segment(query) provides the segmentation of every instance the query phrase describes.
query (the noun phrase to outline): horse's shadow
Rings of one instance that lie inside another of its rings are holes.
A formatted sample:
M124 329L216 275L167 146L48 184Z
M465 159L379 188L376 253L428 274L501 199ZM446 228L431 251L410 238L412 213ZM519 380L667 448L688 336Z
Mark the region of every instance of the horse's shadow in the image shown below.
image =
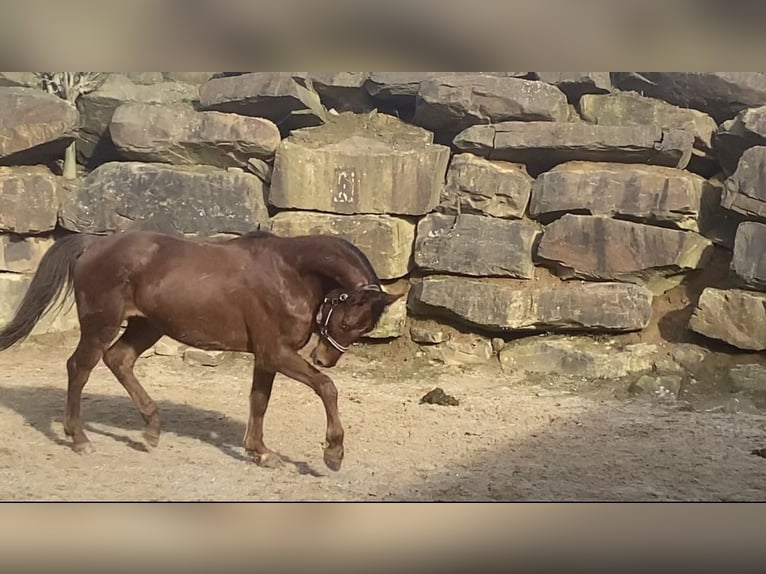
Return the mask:
M160 399L157 403L160 412L163 434L168 432L187 437L212 445L228 456L240 461L252 461L241 445L246 426L241 422L230 418L220 412ZM58 445L70 447L72 443L55 430L55 424L62 428L66 390L54 387L34 387L15 385L0 385L0 403L20 414L30 426ZM116 428L131 433L143 430L143 421L129 397L91 393L84 393L83 405L86 432L108 437L141 452L150 451L145 443L104 427ZM304 461L294 461L280 452L280 457L287 463L294 466L298 473L319 476L323 475Z

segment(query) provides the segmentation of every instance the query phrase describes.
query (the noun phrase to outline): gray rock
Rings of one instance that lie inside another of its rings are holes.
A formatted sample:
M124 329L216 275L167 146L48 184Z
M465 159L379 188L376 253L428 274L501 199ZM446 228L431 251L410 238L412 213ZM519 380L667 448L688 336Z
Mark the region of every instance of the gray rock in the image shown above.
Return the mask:
M77 101L77 107L80 113L80 128L77 138L77 160L90 167L94 167L102 163L115 160L119 157L109 134L109 126L116 108L127 102L151 104L190 104L199 98L199 87L192 84L170 81L149 85L135 84L122 74L111 74L97 90L83 95Z
M678 130L666 130L652 126L605 126L575 123L553 122L502 122L494 125L477 125L468 128L456 136L452 145L459 151L472 153L493 160L501 160L525 164L531 175L535 176L561 163L572 161L594 161L649 164L685 168L691 155L693 143L693 134Z
M170 82L177 82L189 84L199 85L203 84L212 78L215 72L163 72L162 75L164 79Z
M766 367L759 364L752 363L750 364L741 364L733 366L729 371L729 376L732 387L735 391L740 391L766 393Z
M41 82L34 72L0 72L0 87L19 87L38 88Z
M519 219L523 217L529 200L533 180L522 166L506 162L494 162L467 153L454 155L450 163L446 178L446 185L442 194L440 210L447 213L457 213L457 202L460 201L460 212L479 214L502 218Z
M267 222L268 213L265 205L263 183L257 176L237 170L223 170L211 167L174 166L131 162L106 163L90 173L63 203L59 218L62 227L75 231L106 231L132 229L148 229L170 233L186 233L207 236L217 233L246 233Z
M404 334L407 316L406 307L406 298L403 297L392 304L385 309L376 326L372 331L365 335L365 338L374 339L387 339L400 337Z
M739 279L747 286L762 291L766 291L766 224L754 222L743 222L738 227L735 240L731 268Z
M414 319L409 329L410 337L413 342L425 345L431 345L447 341L450 337L448 330L442 325L430 319Z
M245 74L211 79L200 87L200 110L226 112L264 118L272 121L278 126L283 136L296 129L313 126L318 126L327 121L327 112L313 86L298 74L279 72L255 72Z
M754 146L766 146L766 105L755 108L743 110L734 118L723 123L716 134L714 144L716 155L725 174L729 175L735 172L740 158L745 150Z
M410 271L410 263L415 233L415 225L405 219L382 215L368 215L348 216L296 211L284 211L273 216L269 223L270 231L283 236L292 236L316 234L329 234L345 238L353 243L368 257L380 279L392 279L402 277Z
M716 195L716 190L703 178L683 170L668 167L630 164L584 162L569 162L557 166L539 176L532 186L529 208L530 216L547 222L563 213L581 213L636 219L650 223L659 223L682 229L699 231L698 220L702 208L703 198L707 195Z
M30 166L28 167L0 167L0 231L8 231L19 234L44 232L55 229L59 204L57 179L48 169L40 166Z
M13 234L0 234L0 271L31 274L36 271L43 255L53 243L53 239L49 237L34 236L26 237Z
M323 104L328 109L334 109L339 112L367 113L376 107L369 94L364 88L368 76L367 72L311 72L300 75L311 81Z
M184 344L177 341L166 336L164 336L154 345L153 349L155 354L161 356L170 356L181 357L183 353L188 347Z
M65 100L37 89L17 87L0 87L0 165L23 165L49 162L63 158L64 149L73 141L79 120L77 109Z
M436 276L425 278L411 289L409 305L415 313L446 317L490 332L581 331L606 332L623 332L640 330L647 326L651 316L652 293L641 286L622 283L565 283L555 287L536 287L532 284L524 286L517 281L509 280L504 284L475 279Z
M421 215L432 211L439 202L450 154L449 147L431 144L432 134L421 128L410 126L390 116L382 114L366 115L342 114L320 127L296 131L281 143L277 151L268 202L279 208L311 210L347 214L359 213Z
M643 93L643 95L664 100L672 104L702 111L713 117L716 122L720 123L735 116L742 109L766 104L766 73L762 72L613 72L612 77L613 84L623 90L632 90Z
M754 146L744 151L740 159L735 173L725 180L721 205L725 208L738 212L748 217L766 220L766 146Z
M0 329L10 322L30 285L31 276L27 274L11 273L0 273ZM36 324L31 333L32 336L54 333L70 332L78 329L79 325L74 301L70 299L63 301L64 305L58 312L52 312L45 316ZM62 300L58 299L54 304L58 304Z
M580 102L580 113L585 120L599 125L626 126L654 126L665 129L683 130L694 134L694 147L707 152L711 151L713 135L717 129L717 124L711 117L700 111L676 106L655 98L646 97L634 92L615 92L607 95L585 95Z
M712 254L713 243L696 233L674 230L598 216L582 216L568 214L546 226L536 254L544 264L555 268L558 275L564 278L576 278L625 281L644 285L655 294L661 294L679 284L685 272L703 267Z
M183 360L187 365L194 366L205 366L214 367L219 366L226 357L226 353L223 351L212 351L193 348L188 348L183 351Z
M705 288L689 321L689 326L691 330L710 338L720 340L741 349L759 351L766 350L766 294L746 291L737 289L725 290L710 288Z
M429 360L449 366L472 365L484 364L494 356L491 343L488 339L475 334L455 332L447 341L423 347L423 351Z
M609 72L537 72L538 80L557 86L566 96L568 101L572 104L576 104L584 94L601 94L610 92L612 88Z
M662 396L666 395L677 398L680 392L683 381L683 376L676 374L643 374L630 384L628 391L633 395L648 394L658 396Z
M464 129L476 124L491 124L506 121L565 121L568 115L567 103L564 94L556 87L546 83L515 78L471 73L444 73L428 78L421 82L416 98L415 111L412 122L438 134L448 141Z
M527 337L508 343L500 352L500 362L503 371L509 375L530 373L594 379L617 379L631 374L650 370L658 352L656 345L646 343L627 346L623 349L619 349L611 342L599 342L587 337L579 336L555 336Z
M722 182L712 178L708 183L703 194L698 221L699 233L717 244L725 247L729 250L733 250L735 238L738 227L747 217L743 214L723 207L722 202L724 191Z
M420 220L417 227L414 254L415 265L425 270L476 276L501 276L530 279L534 273L532 254L534 244L541 232L540 227L527 220L508 220L467 214L456 217L436 213L432 213Z
M123 157L134 161L159 162L177 165L192 165L205 164L220 167L246 167L250 158L271 159L281 140L279 131L274 123L268 120L218 112L197 112L191 106L179 105L145 104L128 103L119 106L114 112L109 129L112 140Z
M701 368L707 356L710 354L708 350L701 346L689 343L680 343L673 346L671 352L671 356L674 362L684 370L696 375L701 372Z

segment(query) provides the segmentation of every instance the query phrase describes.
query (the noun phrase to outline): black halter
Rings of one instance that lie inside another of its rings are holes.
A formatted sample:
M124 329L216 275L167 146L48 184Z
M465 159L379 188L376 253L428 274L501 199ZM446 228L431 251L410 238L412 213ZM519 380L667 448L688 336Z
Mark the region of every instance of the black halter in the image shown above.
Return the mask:
M328 329L329 322L335 307L344 302L348 299L348 294L344 292L334 298L325 297L321 308L316 318L316 322L318 326L319 335L323 338L339 352L344 353L348 350L348 346L343 346L330 335ZM359 288L362 290L382 292L381 286L374 284L370 284ZM326 314L324 312L325 306L330 304Z

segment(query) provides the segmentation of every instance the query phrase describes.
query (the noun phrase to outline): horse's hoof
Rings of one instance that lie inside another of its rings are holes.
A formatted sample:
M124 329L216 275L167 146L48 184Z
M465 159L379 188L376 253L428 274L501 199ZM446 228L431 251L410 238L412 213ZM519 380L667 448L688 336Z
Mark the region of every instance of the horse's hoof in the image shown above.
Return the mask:
M79 442L73 443L72 447L73 451L79 454L89 454L94 452L94 448L89 441Z
M256 464L261 467L274 469L282 467L284 463L282 459L278 454L274 453L265 453L267 454L255 455L254 458Z
M343 449L334 448L326 448L324 452L324 460L325 464L330 470L335 471L339 471L342 465L343 455Z
M145 429L142 434L145 441L147 445L154 448L158 446L160 437L159 433L153 430Z

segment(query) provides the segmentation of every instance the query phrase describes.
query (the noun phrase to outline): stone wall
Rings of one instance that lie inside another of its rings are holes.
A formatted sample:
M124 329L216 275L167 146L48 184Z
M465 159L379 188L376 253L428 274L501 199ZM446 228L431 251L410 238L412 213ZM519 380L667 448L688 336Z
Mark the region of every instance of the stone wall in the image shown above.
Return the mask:
M485 73L197 73L116 74L73 107L30 86L30 74L0 72L0 321L7 320L42 253L60 233L145 228L200 237L268 228L279 234L332 233L352 240L366 253L389 288L409 291L407 300L391 308L373 337L409 337L431 356L483 361L498 355L505 366L513 363L512 350L533 335L641 334L664 320L662 313L688 314L675 338L709 346L721 342L742 350L766 351L766 73L491 72ZM77 140L80 176L66 183L58 175L64 147ZM724 258L726 274L704 283L708 267ZM661 303L680 289L685 293L679 308L667 309ZM76 327L71 317L39 327L52 330ZM543 352L559 348L555 337Z

